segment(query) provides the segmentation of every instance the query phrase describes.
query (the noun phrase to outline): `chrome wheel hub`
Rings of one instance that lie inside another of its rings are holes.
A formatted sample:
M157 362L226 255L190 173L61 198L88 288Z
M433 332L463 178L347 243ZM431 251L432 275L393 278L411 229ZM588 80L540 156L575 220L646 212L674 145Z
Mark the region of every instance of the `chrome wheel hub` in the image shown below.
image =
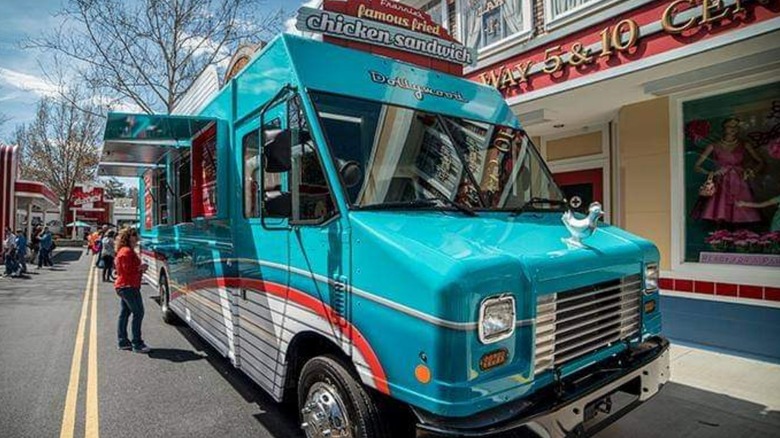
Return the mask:
M309 390L304 406L301 410L303 422L302 426L308 438L318 438L322 437L337 438L352 437L345 405L335 387L325 382L316 382Z
M161 284L159 288L160 296L160 303L162 312L165 313L168 311L168 300L167 287Z

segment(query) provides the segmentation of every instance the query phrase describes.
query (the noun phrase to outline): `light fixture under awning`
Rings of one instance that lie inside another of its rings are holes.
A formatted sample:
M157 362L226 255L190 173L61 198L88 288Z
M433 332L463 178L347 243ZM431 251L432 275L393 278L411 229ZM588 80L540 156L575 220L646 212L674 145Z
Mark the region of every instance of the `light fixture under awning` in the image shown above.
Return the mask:
M141 114L108 113L104 138L104 144L98 173L102 176L114 176L133 177L139 175L148 169L156 167L166 152L174 148L178 149L190 147L193 138L217 121L213 118L192 116Z

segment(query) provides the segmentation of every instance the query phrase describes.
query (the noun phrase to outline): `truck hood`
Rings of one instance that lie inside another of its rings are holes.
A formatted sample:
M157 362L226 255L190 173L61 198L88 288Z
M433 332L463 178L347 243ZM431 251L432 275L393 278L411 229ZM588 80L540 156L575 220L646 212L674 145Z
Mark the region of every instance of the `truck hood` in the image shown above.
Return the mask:
M530 283L534 284L537 292L560 291L563 284L570 286L574 283L591 283L617 276L640 272L641 264L648 260L658 260L658 251L652 243L615 227L604 224L599 226L591 237L583 240L580 246L566 242L570 234L561 221L561 212L512 214L506 213L480 213L475 217L469 217L456 212L352 212L351 222L359 235L370 235L383 241L381 245L393 246L417 259L417 263L436 264L440 270L446 265L462 263L476 265L482 262L495 265L496 259L513 260L512 265L520 265Z

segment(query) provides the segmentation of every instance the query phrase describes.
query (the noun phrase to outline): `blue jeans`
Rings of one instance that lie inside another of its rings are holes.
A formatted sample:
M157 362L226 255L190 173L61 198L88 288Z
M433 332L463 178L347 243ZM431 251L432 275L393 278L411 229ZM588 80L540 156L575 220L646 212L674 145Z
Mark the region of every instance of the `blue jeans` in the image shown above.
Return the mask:
M144 310L140 288L124 287L116 290L121 299L120 304L120 312L118 322L118 343L121 348L130 345L134 348L141 348L144 344L141 334L141 326L144 314ZM131 325L132 343L128 340L127 327L129 317L132 313L133 317Z
M41 248L38 255L38 266L39 268L43 266L53 266L50 256L51 252L51 249L47 249Z

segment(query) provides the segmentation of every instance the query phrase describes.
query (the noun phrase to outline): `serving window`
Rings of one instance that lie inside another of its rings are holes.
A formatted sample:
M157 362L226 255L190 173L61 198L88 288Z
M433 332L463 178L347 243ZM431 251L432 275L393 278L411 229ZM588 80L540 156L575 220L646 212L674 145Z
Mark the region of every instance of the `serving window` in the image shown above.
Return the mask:
M195 137L192 142L192 216L210 218L217 215L217 138L216 125L212 123L210 127Z

